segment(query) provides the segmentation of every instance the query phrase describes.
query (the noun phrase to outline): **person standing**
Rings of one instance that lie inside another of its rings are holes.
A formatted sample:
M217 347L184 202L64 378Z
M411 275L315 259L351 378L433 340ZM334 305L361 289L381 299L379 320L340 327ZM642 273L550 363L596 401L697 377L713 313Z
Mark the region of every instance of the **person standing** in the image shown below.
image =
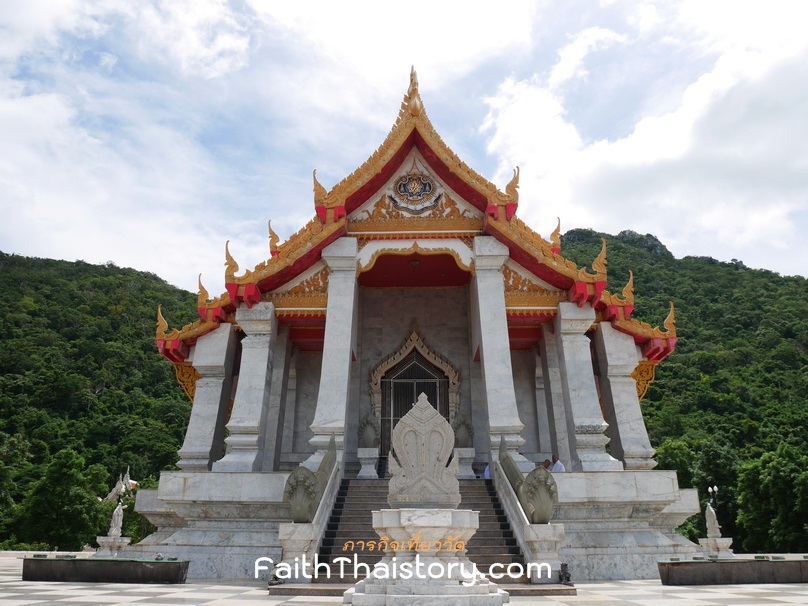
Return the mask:
M553 465L551 471L554 472L564 472L566 471L565 467L561 461L559 460L558 456L554 454L552 458Z

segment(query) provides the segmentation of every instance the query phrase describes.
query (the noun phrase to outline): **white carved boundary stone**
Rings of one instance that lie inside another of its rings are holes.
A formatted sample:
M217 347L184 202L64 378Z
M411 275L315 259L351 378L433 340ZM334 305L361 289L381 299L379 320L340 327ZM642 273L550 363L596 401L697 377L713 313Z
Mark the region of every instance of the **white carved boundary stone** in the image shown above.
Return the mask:
M449 463L454 445L454 434L450 425L429 403L425 394L421 394L413 407L393 429L390 465L392 476L388 501L391 505L404 504L413 506L372 512L374 528L378 534L391 539L383 558L368 578L359 582L344 594L344 603L360 606L411 606L461 604L472 606L498 606L509 601L509 594L486 580L475 580L473 565L466 557L465 546L479 526L479 515L476 511L455 509L460 501L459 484L456 477L457 459ZM401 569L404 564L412 565L414 574L408 575Z

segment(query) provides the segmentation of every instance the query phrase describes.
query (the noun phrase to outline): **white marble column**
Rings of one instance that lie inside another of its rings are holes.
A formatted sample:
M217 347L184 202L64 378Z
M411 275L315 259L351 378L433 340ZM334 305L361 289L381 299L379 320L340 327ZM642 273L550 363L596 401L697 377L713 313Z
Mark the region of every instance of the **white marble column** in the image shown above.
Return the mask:
M572 459L571 438L574 434L574 430L571 420L571 416L567 413L564 398L564 389L562 383L557 341L553 326L545 323L542 327L542 338L540 342L540 358L545 389L545 396L547 403L547 411L550 422L552 453L557 455L564 465L572 469Z
M595 381L589 340L584 333L594 324L595 312L589 304L582 307L570 302L561 302L554 322L566 412L571 415L574 434L574 444L572 448L572 471L590 471L623 470L622 464L607 453L605 447L610 440L604 433L608 427L601 410Z
M545 390L544 372L542 366L542 361L537 350L534 354L535 374L535 390L537 422L537 430L539 441L539 451L548 459L553 452L551 437L550 416L548 412L548 405Z
M260 302L249 308L243 302L236 312L236 321L246 334L241 342L242 350L238 384L233 408L227 427L229 435L226 439L227 451L225 457L213 464L213 471L260 471L263 457L263 429L268 405L272 367L272 353L277 335L277 321L273 304L269 302Z
M317 403L314 418L310 427L313 433L310 443L316 450L324 452L332 436L336 439L337 450L343 450L347 407L350 390L352 351L357 300L356 258L358 249L356 238L341 237L323 250L322 259L329 267L327 309L323 355Z
M524 426L519 417L513 379L504 294L504 279L501 270L508 257L508 248L492 237L479 236L474 238L475 272L471 296L476 298L477 319L479 323L480 355L483 382L488 411L491 452L497 452L501 437L505 438L508 449L521 466L527 467L529 463L517 450L525 442L521 435Z
M607 420L609 424L610 447L613 455L624 462L625 469L653 469L657 463L652 458L655 452L650 443L636 390L636 381L630 376L641 358L633 337L620 332L607 322L601 322L594 338L600 371L601 395Z
M284 417L282 429L282 437L281 460L286 461L290 459L294 450L294 439L297 396L297 362L298 352L294 349L290 355L286 394L283 407L284 409Z
M176 466L185 471L210 471L212 462L221 452L225 421L232 391L233 371L233 362L237 342L232 325L224 322L216 329L200 337L194 347L192 365L202 376L196 383L194 400L190 418L183 445L178 454L180 459Z
M289 370L292 346L289 337L289 325L278 326L277 337L273 353L272 375L264 435L263 461L261 471L277 471L280 462L282 442L287 410L284 405L288 391L289 375ZM294 414L294 406L292 412L292 419Z

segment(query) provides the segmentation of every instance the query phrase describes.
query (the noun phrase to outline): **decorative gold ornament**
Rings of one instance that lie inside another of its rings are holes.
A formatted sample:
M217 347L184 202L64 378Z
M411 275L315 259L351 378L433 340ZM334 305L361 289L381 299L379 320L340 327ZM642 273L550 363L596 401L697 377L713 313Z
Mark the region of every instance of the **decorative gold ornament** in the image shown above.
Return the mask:
M316 176L316 168L313 171L313 185L315 207L316 206L324 205L327 192L323 186L319 182Z
M279 236L275 233L271 226L271 220L268 220L268 226L269 242L270 254L273 256L278 253L278 244L280 240Z
M505 265L502 270L506 293L519 291L526 292L539 292L544 290L540 285L530 280L520 273Z
M632 373L631 376L636 382L637 395L640 400L643 399L655 377L655 370L658 362L654 361L640 361L638 365Z
M436 255L447 254L452 256L459 268L474 275L474 262L473 260L467 265L453 248L445 247L422 247L415 241L409 248L383 248L374 252L368 262L363 265L361 261L357 261L357 276L371 270L379 258L385 255L390 255L405 256L416 253L423 255Z
M197 303L197 308L204 308L209 300L209 294L203 285L201 281L201 272L198 276L198 283L199 291Z
M225 252L226 259L225 264L225 281L228 283L232 283L236 281L235 273L239 271L239 266L231 254L229 250L229 240L226 241Z
M160 340L161 339L169 340L177 338L179 333L176 329L170 332L168 324L162 313L162 304L158 304L156 327L156 339Z
M441 370L448 379L449 401L449 417L453 420L459 408L460 398L460 378L459 371L445 358L428 347L419 333L417 327L413 325L409 337L405 339L400 348L394 353L385 358L371 370L369 383L372 397L371 403L373 414L380 418L382 402L381 381L385 374L414 350L418 351L426 360Z
M592 268L595 273L594 275L590 274L586 267L580 268L578 271L577 280L583 282L587 282L606 281L607 279L606 239L601 237L602 247L600 253L592 263Z
M536 314L552 314L557 313L558 304L568 300L567 293L563 291L542 290L529 292L505 292L505 304L508 311L530 312Z
M608 306L619 306L634 305L634 293L633 286L634 282L633 273L630 269L630 277L628 282L622 290L622 296L613 294L606 290L604 290L601 296L601 302Z
M664 331L658 326L654 327L647 323L631 318L627 320L621 319L612 320L614 325L631 334L642 336L652 339L656 338L663 339L675 338L677 336L676 331L673 301L671 302L669 314L663 323Z
M467 209L461 209L456 201L445 192L436 208L422 215L414 216L401 211L392 204L388 196L382 196L371 209L366 210L359 218L349 219L348 226L348 234L396 234L399 238L408 235L429 234L429 237L444 237L457 238L460 233L473 236L482 233L483 225L482 215L476 216Z
M328 277L329 273L327 267L323 269L286 291L282 292L265 293L262 299L273 303L279 316L284 315L300 314L304 312L312 312L304 315L319 315L326 311L328 296Z
M411 69L410 82L405 99L405 101L407 108L412 115L416 117L420 115L423 111L423 103L419 95L417 74L413 66Z
M517 312L529 315L543 315L557 313L558 303L568 300L567 291L555 291L546 289L506 265L502 268L505 287L505 297L506 309L510 312Z
M674 305L673 301L670 301L670 311L663 323L663 325L669 335L675 336L676 332L675 321L675 314Z
M518 193L520 170L518 166L514 170L514 174L510 182L506 186L505 192L509 199L509 203L518 203L519 195Z
M510 221L504 222L493 221L487 224L489 228L501 233L504 237L513 242L537 259L540 263L547 266L553 270L576 281L594 283L597 277L585 271L581 272L576 264L571 261L553 253L551 244L530 228L519 218L515 216Z
M332 188L325 197L324 202L325 207L343 206L349 197L367 183L370 178L379 173L416 129L424 142L447 167L450 171L485 198L490 203L499 205L514 201L509 193L500 192L495 185L487 180L464 163L446 144L440 137L429 120L418 90L417 74L412 69L408 90L403 99L397 119L385 140L362 165Z
M194 368L190 362L173 363L177 381L184 392L193 405L196 382L202 375Z
M559 216L557 226L553 232L551 233L550 240L553 248L559 250L561 249L561 223Z
M310 250L336 232L344 229L344 219L324 225L316 215L309 223L286 240L278 249L278 254L256 265L253 270L248 270L241 276L232 276L232 282L240 285L247 284L256 284L291 265Z

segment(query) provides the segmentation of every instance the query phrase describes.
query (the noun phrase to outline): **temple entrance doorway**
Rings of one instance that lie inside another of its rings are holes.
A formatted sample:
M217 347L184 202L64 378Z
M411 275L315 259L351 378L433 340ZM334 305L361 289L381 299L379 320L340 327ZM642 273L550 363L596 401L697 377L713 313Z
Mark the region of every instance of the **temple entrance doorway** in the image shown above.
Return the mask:
M380 471L386 471L390 448L390 442L393 428L412 407L421 393L425 393L430 402L446 420L450 420L449 393L449 379L440 368L431 363L419 351L415 349L410 352L384 375L381 381L382 402L381 413Z

